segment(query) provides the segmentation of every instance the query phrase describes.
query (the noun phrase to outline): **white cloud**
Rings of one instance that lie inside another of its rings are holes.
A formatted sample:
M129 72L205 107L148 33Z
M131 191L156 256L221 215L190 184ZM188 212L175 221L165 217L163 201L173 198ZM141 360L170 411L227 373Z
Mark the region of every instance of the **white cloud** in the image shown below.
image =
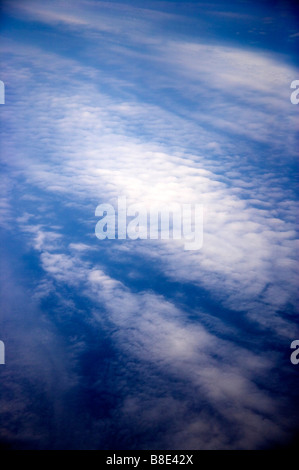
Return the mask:
M98 268L89 268L87 264L77 259L60 254L43 253L42 258L44 270L57 281L71 285L80 284L86 296L94 300L93 314L100 327L106 329L108 324L114 340L120 349L121 353L132 360L137 360L141 369L149 364L162 370L166 374L186 383L198 393L198 406L204 401L209 403L222 419L232 422L238 428L239 438L234 442L235 447L253 448L275 438L284 436L288 429L284 425L281 430L276 420L279 404L267 391L262 391L254 382L266 379L275 365L275 359L266 354L257 356L248 350L213 335L198 323L189 323L184 312L160 296L147 292L133 293L122 283L110 277ZM192 446L196 437L204 448L222 448L229 447L225 440L225 435L217 436L216 443L206 442L201 430L207 426L200 415L195 418L189 417L182 430L172 433L173 446L180 439L181 445ZM159 405L159 400L152 408L150 417L144 410L144 401L139 402L138 392L127 399L119 417L122 421L127 416L137 415L149 425L154 420L159 421L154 411ZM217 419L208 416L215 426L219 425ZM143 400L149 399L146 390ZM189 406L188 401L182 406Z
M175 242L151 244L148 250L143 244L143 254L153 259L162 257L164 270L169 276L202 285L225 302L231 308L251 311L256 319L256 301L268 284L278 285L283 284L285 293L279 304L289 301L294 304L297 274L294 223L295 205L293 192L285 188L288 178L279 180L274 159L272 173L263 173L256 163L249 164L247 158L222 155L216 160L213 155L216 143L223 152L232 144L226 136L216 139L214 133L203 129L199 120L188 121L156 105L142 103L133 99L124 101L100 92L88 81L82 89L81 76L95 76L97 71L82 67L74 61L62 59L52 54L44 57L37 51L22 49L17 52L25 60L33 54L32 64L38 78L41 72L47 79L44 86L32 86L32 93L28 95L26 82L19 89L20 99L7 110L7 119L16 126L17 132L7 140L18 148L18 157L15 163L26 176L28 183L56 195L61 195L86 208L86 220L90 220L98 203L102 201L114 203L119 195L126 195L129 203L140 202L147 205L175 201L204 204L204 244L200 252L186 254ZM184 73L190 77L197 74L205 84L210 80L210 87L240 96L244 87L253 93L256 103L262 97L275 95L279 102L273 102L273 118L282 105L284 93L281 89L292 70L268 57L257 57L257 53L247 52L245 58L240 51L220 47L186 44L169 44L164 47L169 60L177 68L181 55L185 62L184 72L176 69L177 79ZM65 65L72 80L70 87L61 89L57 81L51 82L52 73L58 74ZM289 145L288 135L293 133L283 127L278 117L274 127L268 127L264 138L275 140L275 125L281 128L288 151ZM261 324L266 317L270 328L272 311L278 306L278 297L268 296ZM216 78L218 67L222 75L227 60L226 70L233 69L233 77L240 76L240 87L236 90L228 75ZM31 128L35 130L35 152L21 146ZM245 108L243 103L243 112L262 126L263 116ZM240 123L238 109L230 109L227 116ZM287 323L280 331L288 334L292 327ZM292 115L293 109L286 99L285 109ZM192 60L199 54L205 59L200 62ZM36 243L40 246L42 234L37 234ZM39 157L45 150L48 155L47 159ZM177 46L177 56L169 54ZM137 132L142 123L145 132ZM197 139L197 152L192 151ZM90 200L95 201L95 207L90 206ZM46 115L43 103L47 103ZM134 245L133 250L142 251ZM259 70L252 64L259 64Z
M83 252L93 250L95 250L95 247L90 246L83 243L71 243L70 245L69 243L69 248L76 251Z
M294 334L294 323L282 313L285 306L296 303L298 272L296 258L296 205L290 174L281 172L284 166L291 166L297 151L295 136L295 109L289 103L289 82L293 79L294 69L270 55L237 48L168 40L151 40L141 21L137 21L133 32L121 46L110 42L105 53L110 59L119 53L120 74L90 65L33 47L6 41L3 50L7 57L5 82L15 91L3 110L4 120L14 133L7 133L3 142L3 155L12 175L26 182L14 191L10 181L2 201L5 216L13 218L14 197L25 203L35 203L36 213L25 209L17 214L17 222L31 245L39 252L41 265L47 276L37 287L35 299L44 298L57 283L71 287L93 301L93 317L89 321L109 331L121 354L147 369L161 368L163 375L186 385L192 390L185 400L153 399L146 390L128 397L119 411L123 420L138 415L142 424L158 418L167 403L174 409L183 402L180 424L171 437L174 448L183 442L190 448L197 448L197 438L205 448L229 447L231 443L221 430L221 422L230 423L236 431L234 447L254 447L286 434L290 421L281 419L278 399L267 389L267 378L276 361L265 353L260 356L209 331L199 321L208 317L218 333L236 330L235 338L242 330L225 324L220 317L214 321L211 314L197 307L198 321L189 322L185 310L152 291L132 292L121 280L114 278L90 256L88 261L82 261L95 246L73 238L68 230L59 229L50 199L73 214L80 210L80 221L75 214L72 219L92 237L96 220L92 218L98 202L114 203L119 195L125 195L129 202L155 203L180 202L205 204L204 245L200 251L186 253L179 242L149 241L124 245L115 240L111 254L115 261L142 255L144 263L173 280L203 288L212 296L216 304L231 309L245 321L258 322L257 331L288 338ZM27 2L14 7L39 21L75 28L91 39L93 32L115 34L125 31L128 23L120 18L99 22L87 14L78 20L77 9L71 14L52 6ZM206 402L222 417L218 420L207 409L183 421L193 399L199 408ZM151 72L139 83L140 71L133 61L137 58L146 63ZM157 95L167 87L180 98L158 102ZM128 46L140 39L150 47L144 52L129 50ZM144 405L144 399L153 407L149 410ZM71 307L73 299L63 299ZM268 145L269 152L257 145ZM26 187L34 194L23 194ZM94 54L95 46L88 53Z

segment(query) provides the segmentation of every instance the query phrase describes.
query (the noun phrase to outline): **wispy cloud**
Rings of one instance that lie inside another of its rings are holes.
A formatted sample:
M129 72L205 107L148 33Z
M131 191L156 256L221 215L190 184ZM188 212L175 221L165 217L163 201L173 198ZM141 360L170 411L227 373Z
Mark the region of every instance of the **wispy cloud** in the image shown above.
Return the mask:
M178 201L192 203L205 203L204 246L200 253L180 255L180 248L165 248L166 265L179 264L174 273L177 278L202 283L208 288L218 292L219 275L223 279L226 301L235 306L243 299L245 303L266 292L267 286L284 281L286 292L294 296L296 279L295 254L295 228L293 220L295 206L293 193L283 187L284 183L275 173L262 174L259 169L240 157L231 158L221 155L221 169L213 154L215 147L214 133L206 131L195 121L191 123L157 106L144 104L134 101L120 101L98 92L92 85L85 83L84 93L72 95L75 84L68 90L60 91L56 83L47 82L47 87L39 91L39 103L48 103L47 119L43 105L35 105L36 124L31 117L31 127L39 129L35 139L39 150L34 158L23 147L21 160L17 159L28 181L40 188L46 188L49 193L64 195L84 205L89 201L115 201L118 195L126 195L129 201L149 203ZM17 115L23 123L31 109L31 97L20 90L21 99L14 105L19 109L7 117L13 121ZM21 124L14 140L14 146L26 139ZM228 149L230 144L226 137L217 139L223 149ZM254 84L253 76L250 82L255 93L261 93L264 88ZM40 158L40 152L46 152L50 156L48 162ZM199 150L197 154L192 153L196 135ZM74 76L78 66L70 64L70 73ZM51 69L61 66L52 58ZM135 134L141 122L143 127L142 133ZM231 90L231 84L224 84L225 89ZM89 220L95 207L90 206ZM287 137L289 130L280 129ZM268 296L269 303L273 303L275 299ZM202 49L194 46L196 54ZM285 295L280 297L283 304L286 299ZM237 66L239 59L238 55L234 59ZM153 141L149 142L148 135L153 136ZM167 131L168 140L163 139ZM50 135L56 137L46 141ZM46 63L43 73L47 74ZM236 290L237 284L243 288ZM167 145L171 136L171 145ZM161 248L156 252L161 255Z
M264 444L278 437L282 438L282 431L275 417L280 405L269 392L260 390L252 380L265 380L274 364L267 356L256 356L248 350L236 346L232 343L220 339L207 332L200 324L186 322L186 314L162 297L146 292L134 294L120 282L108 276L99 268L92 268L78 259L61 254L53 254L45 252L42 257L44 270L57 281L71 285L82 285L84 294L94 300L93 316L103 329L113 329L113 338L123 355L138 363L140 368L146 371L148 363L162 371L165 376L188 383L192 390L197 390L197 407L207 402L215 410L210 414L204 411L204 417L200 414L195 418L192 414L184 425L184 431L175 428L166 438L171 449L179 445L189 449L195 445L195 440L200 443L201 448L225 448L229 446L224 435L219 436L217 440L213 439L212 443L206 440L205 433L212 433L208 422L213 422L213 426L221 426L222 420L233 423L241 437L234 445L238 448L249 448ZM155 415L160 405L160 399L152 404L150 414L144 411L144 400L150 400L147 387L142 391L130 394L119 411L119 420L125 421L137 413L141 422L146 421L148 427L157 426L160 419ZM187 408L192 405L188 400L181 404ZM220 417L217 421L213 416L216 410ZM244 428L244 422L251 422L250 426ZM171 402L171 397L167 397L165 403ZM139 396L143 397L142 403Z

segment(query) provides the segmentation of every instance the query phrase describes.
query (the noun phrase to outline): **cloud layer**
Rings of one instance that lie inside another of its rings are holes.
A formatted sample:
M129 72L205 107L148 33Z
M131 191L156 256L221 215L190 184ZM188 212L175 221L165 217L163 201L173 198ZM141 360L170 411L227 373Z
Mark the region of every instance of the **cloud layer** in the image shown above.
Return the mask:
M36 31L22 43L7 30L1 52L5 66L6 104L1 110L3 122L1 152L4 171L0 211L7 247L6 259L12 258L22 274L17 278L17 269L10 271L6 292L20 291L19 303L3 293L4 320L29 296L32 304L23 311L35 327L25 340L21 333L29 328L21 324L13 331L21 315L13 316L6 335L27 349L34 345L26 359L18 354L4 376L8 390L1 403L8 424L1 429L2 438L16 447L73 448L170 448L174 449L263 448L288 441L297 422L292 389L293 371L286 355L296 332L298 270L297 255L295 162L297 157L296 108L290 102L290 84L297 72L288 57L236 43L209 41L204 37L174 35L174 25L190 21L176 13L115 3L76 1L71 13L67 2L23 2L4 3L10 24L36 25ZM204 205L204 243L200 251L186 252L180 240L99 241L95 236L95 207L102 202L116 204L118 196L126 196L128 203L140 203L146 206L175 202ZM47 411L47 426L37 419L40 409L27 392L22 396L26 381L39 388L43 412ZM37 360L38 337L44 336L41 359ZM65 436L64 421L73 429ZM40 377L41 364L47 364L44 376ZM32 370L29 374L22 364L30 363ZM62 377L56 392L53 384ZM73 418L79 413L82 426ZM12 390L16 399L8 399ZM14 424L16 409L19 422Z

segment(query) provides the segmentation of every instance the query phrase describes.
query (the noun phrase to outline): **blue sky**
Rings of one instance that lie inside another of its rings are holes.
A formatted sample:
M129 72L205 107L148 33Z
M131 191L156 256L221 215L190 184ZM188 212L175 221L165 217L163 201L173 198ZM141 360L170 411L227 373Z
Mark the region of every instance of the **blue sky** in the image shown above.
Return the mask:
M45 2L26 0L2 2L1 31L1 79L5 84L5 105L1 105L1 297L0 338L6 345L6 364L0 366L0 438L2 446L15 449L258 449L290 446L298 434L298 367L290 362L290 343L298 338L298 268L297 243L298 107L290 102L291 82L298 79L298 16L292 2L250 2L100 1L86 0ZM97 240L95 209L99 203L116 204L119 196L126 196L128 203L167 204L174 202L204 205L203 248L187 252L180 240Z

